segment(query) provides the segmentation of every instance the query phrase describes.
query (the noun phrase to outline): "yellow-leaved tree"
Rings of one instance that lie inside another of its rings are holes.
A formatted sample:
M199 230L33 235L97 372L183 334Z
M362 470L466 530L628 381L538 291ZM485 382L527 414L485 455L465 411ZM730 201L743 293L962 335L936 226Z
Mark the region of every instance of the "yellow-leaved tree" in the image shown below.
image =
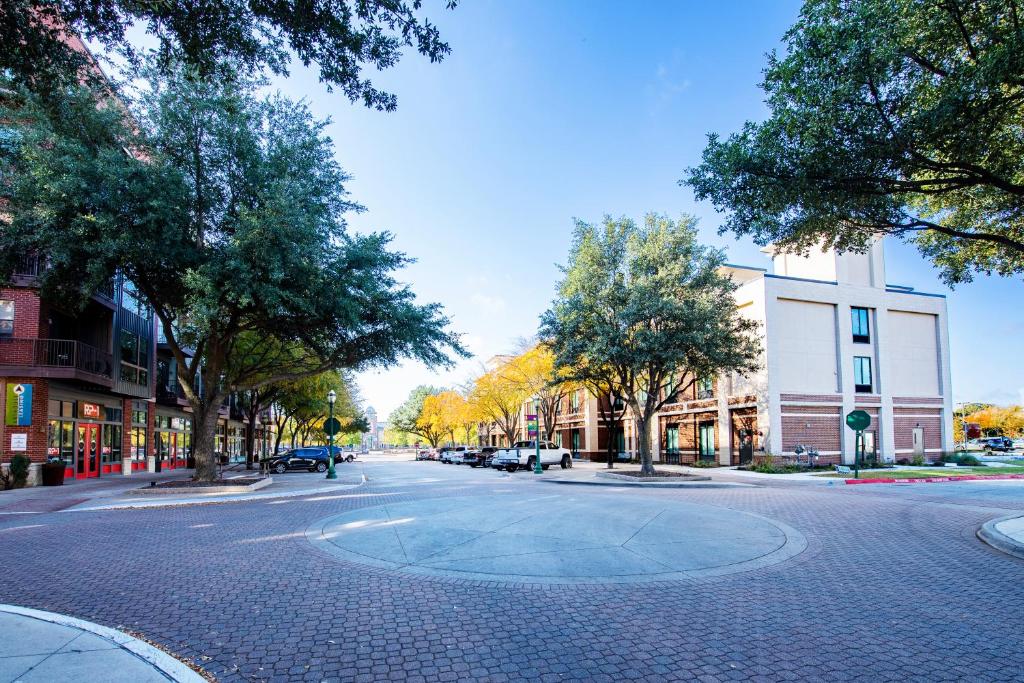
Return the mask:
M481 422L493 424L504 436L509 445L516 441L521 424L523 403L530 395L520 378L520 372L516 367L518 357L513 357L477 378L470 392L469 402L473 404L477 419Z
M548 345L542 343L535 345L509 362L505 368L505 372L512 382L518 383L527 400L536 400L544 439L552 440L556 427L556 422L562 400L571 392L579 387L575 384L557 376L554 366L555 357Z

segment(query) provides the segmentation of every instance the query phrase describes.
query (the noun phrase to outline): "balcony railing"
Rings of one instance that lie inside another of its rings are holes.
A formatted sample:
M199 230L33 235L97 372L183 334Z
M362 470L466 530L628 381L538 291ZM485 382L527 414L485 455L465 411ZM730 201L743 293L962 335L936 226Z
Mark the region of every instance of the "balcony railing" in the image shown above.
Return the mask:
M158 382L156 390L157 392L157 399L161 401L186 401L186 396L181 386L175 379L173 387L169 386L167 382Z
M111 354L74 340L22 338L0 338L0 365L60 368L65 368L108 378L113 377L113 358Z
M19 264L15 267L14 275L22 277L37 277L42 273L45 268L45 262L37 255L26 255L21 258Z
M47 265L45 258L38 255L27 255L22 257L13 274L14 278L38 278L45 272ZM95 294L112 302L116 302L116 280L112 278L102 285L96 290Z

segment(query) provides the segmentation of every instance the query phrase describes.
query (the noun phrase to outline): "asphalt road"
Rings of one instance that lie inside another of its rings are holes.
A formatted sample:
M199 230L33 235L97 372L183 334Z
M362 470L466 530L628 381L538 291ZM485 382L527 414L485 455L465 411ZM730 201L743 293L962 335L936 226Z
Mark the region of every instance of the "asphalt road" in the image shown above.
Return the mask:
M132 631L184 657L193 658L220 680L494 680L722 680L1011 681L1024 679L1024 562L992 550L973 535L983 521L1024 509L1024 486L1016 482L832 487L783 484L631 492L547 484L524 472L511 475L427 462L401 462L371 457L361 465L369 483L357 489L274 500L154 509L0 515L0 602L64 613ZM391 567L337 555L312 542L307 532L317 521L388 508L426 509L458 529L457 510L474 509L501 515L517 500L530 500L530 515L562 514L587 533L612 519L627 525L654 508L695 513L672 518L674 525L700 527L734 516L741 522L753 516L796 531L805 542L799 553L771 564L726 574L656 580L568 583L496 576L422 575L399 563ZM582 503L566 508L567 496Z

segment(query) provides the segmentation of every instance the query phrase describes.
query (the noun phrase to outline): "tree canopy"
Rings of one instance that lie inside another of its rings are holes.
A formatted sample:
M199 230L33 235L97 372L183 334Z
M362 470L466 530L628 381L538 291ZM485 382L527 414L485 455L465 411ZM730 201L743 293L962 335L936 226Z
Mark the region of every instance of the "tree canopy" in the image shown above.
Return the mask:
M724 263L723 253L698 243L695 218L685 216L678 221L649 213L641 226L629 219L606 217L601 227L577 222L568 264L551 308L542 316L541 335L555 353L554 368L569 380L605 382L610 392L625 398L636 426L643 472L653 472L649 425L655 413L677 393L700 379L726 372L747 372L757 369L761 350L755 336L756 324L738 314L733 296L735 284L718 270Z
M395 281L394 272L409 261L404 255L389 250L389 233L354 235L347 232L343 214L361 209L348 199L344 187L348 177L334 158L332 143L304 105L279 96L257 97L253 84L242 79L200 81L179 70L165 80L155 70L150 86L131 106L133 121L128 125L119 106L98 106L87 88L74 88L42 105L36 96L23 88L1 119L19 121L13 141L0 150L12 222L0 233L0 277L10 276L23 253L45 255L41 286L46 295L81 305L118 271L130 280L152 306L180 370L178 377L195 414L197 478L213 477L212 441L217 409L229 391L260 386L338 368L356 370L410 357L435 365L449 364L449 354L465 354L437 305L418 305L411 290ZM252 349L252 338L268 342Z
M396 64L407 46L436 62L451 52L431 20L420 16L421 0L313 0L297 3L239 0L209 0L197 3L167 2L134 2L123 0L7 0L0 4L0 72L8 72L18 80L37 84L72 83L83 73L90 57L72 45L75 35L97 42L110 52L124 58L129 66L139 66L145 53L129 39L132 28L140 27L157 42L155 54L159 68L166 71L184 63L203 79L217 79L242 73L260 73L266 69L284 75L293 56L306 66L315 64L326 87L337 87L350 99L380 110L395 110L397 97L379 89L362 73L365 66L381 71ZM447 9L455 8L456 0L446 0Z
M433 445L436 445L424 431L419 424L420 417L423 412L425 402L427 398L441 393L445 389L424 385L420 385L412 390L405 402L392 411L388 419L388 424L391 428L417 436L425 439Z
M721 229L800 252L822 244L842 250L864 250L878 235L893 235L913 243L936 264L947 283L970 281L976 272L1018 275L1024 272L1024 37L1021 27L1021 3L1016 0L921 2L917 0L807 0L795 25L784 35L785 54L770 54L762 83L770 114L764 122L747 122L741 131L723 139L711 133L701 165L689 169L683 183L692 186L698 199L707 199L728 216Z

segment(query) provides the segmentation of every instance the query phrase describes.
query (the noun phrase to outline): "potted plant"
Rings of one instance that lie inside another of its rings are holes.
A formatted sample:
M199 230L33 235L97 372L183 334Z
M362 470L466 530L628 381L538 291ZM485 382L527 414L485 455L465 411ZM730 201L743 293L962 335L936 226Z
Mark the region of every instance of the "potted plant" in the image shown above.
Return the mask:
M66 468L66 464L64 460L58 457L51 457L41 466L42 482L43 486L63 486Z

